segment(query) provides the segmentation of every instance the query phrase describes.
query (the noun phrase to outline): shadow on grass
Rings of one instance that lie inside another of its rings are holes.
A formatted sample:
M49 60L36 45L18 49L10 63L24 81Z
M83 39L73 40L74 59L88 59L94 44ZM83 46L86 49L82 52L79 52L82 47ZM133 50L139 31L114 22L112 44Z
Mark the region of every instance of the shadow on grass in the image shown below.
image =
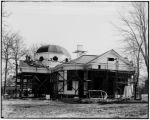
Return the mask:
M116 99L108 100L110 99L106 100L102 100L96 99L98 100L86 99L76 99L71 98L67 98L63 99L59 100L59 101L70 104L88 104L97 103L102 105L105 104L132 104L136 103L135 104L140 103L144 104L142 103L148 104L148 101L136 100L125 100L127 99L121 100Z

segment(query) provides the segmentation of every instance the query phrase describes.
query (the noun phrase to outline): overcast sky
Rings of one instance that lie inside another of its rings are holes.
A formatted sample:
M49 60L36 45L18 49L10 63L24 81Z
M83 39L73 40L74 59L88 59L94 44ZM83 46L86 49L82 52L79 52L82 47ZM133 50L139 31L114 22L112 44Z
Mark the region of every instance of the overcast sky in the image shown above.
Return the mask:
M77 44L82 44L84 49L88 51L87 54L91 54L98 55L103 53L111 49L113 49L119 52L121 46L119 40L121 39L116 29L112 24L120 25L119 22L119 17L118 12L125 14L124 13L125 8L129 6L129 2L37 2L6 2L5 9L12 14L7 19L7 23L9 27L12 31L18 32L22 36L25 43L27 47L32 46L32 44L52 44L59 45L67 49L73 58L77 56L72 52L76 50Z

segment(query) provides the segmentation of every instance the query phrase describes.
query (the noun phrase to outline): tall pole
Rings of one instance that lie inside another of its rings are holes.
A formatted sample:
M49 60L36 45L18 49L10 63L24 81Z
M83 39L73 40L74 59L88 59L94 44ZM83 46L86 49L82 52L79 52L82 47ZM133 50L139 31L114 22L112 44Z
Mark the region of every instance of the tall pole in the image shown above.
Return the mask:
M114 89L115 87L114 94L115 96L117 86L118 76L118 58L114 59L116 60L116 77L115 82L114 85L115 83Z

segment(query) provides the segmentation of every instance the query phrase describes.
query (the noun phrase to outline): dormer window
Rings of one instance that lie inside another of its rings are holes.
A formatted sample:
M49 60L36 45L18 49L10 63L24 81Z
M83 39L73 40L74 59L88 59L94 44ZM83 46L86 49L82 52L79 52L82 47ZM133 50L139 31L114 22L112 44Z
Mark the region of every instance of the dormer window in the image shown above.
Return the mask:
M39 59L40 62L41 60L41 63L44 59L44 57L42 55Z

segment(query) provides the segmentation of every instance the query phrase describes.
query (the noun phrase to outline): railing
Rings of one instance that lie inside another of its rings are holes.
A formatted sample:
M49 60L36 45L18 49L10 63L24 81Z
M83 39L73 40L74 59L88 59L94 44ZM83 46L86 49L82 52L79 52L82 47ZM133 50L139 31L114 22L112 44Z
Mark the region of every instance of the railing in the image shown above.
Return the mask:
M106 100L108 96L106 92L102 90L88 90L89 98L100 98L105 100L105 98Z

